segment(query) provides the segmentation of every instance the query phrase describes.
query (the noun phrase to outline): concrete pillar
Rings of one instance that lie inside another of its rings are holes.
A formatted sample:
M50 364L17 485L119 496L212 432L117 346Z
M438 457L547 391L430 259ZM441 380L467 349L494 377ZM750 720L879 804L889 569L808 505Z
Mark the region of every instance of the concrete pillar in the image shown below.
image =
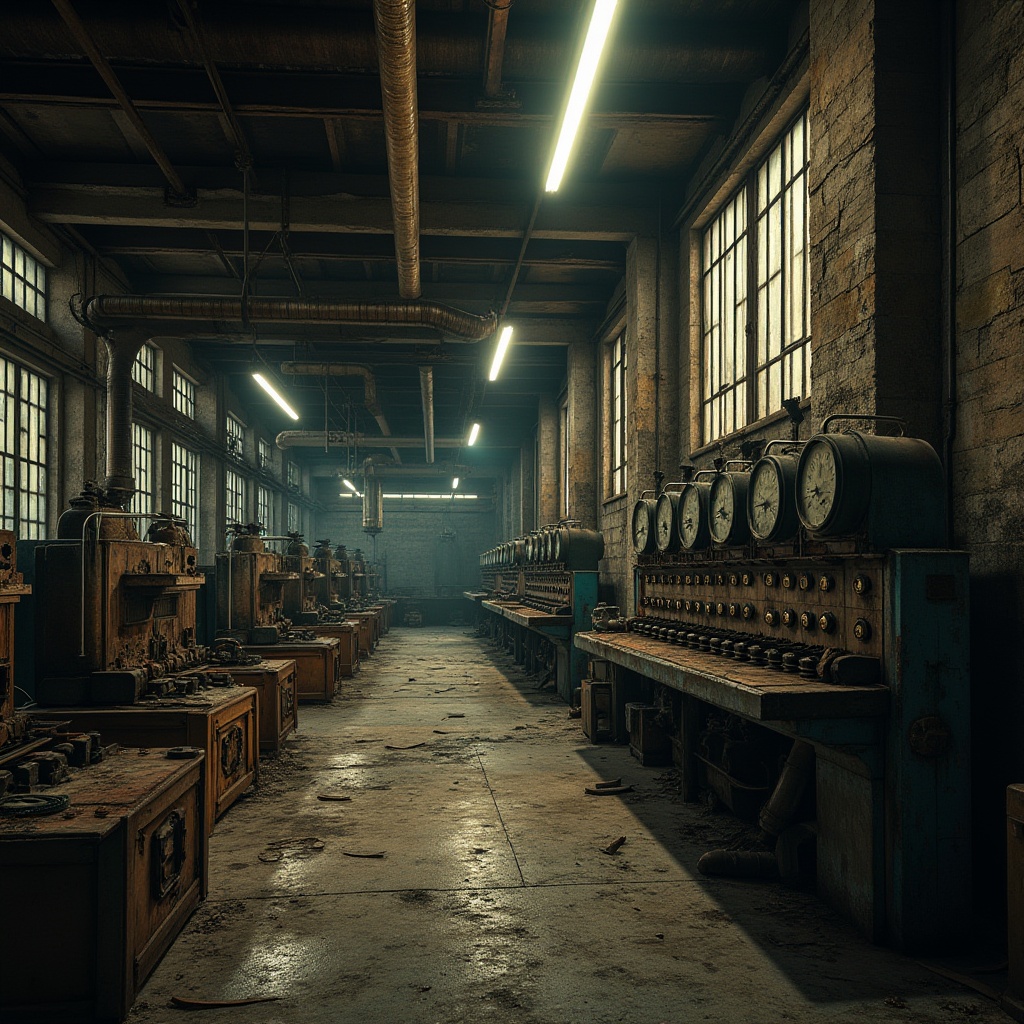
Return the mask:
M657 240L652 238L635 238L628 247L626 269L627 318L626 331L627 353L627 483L630 509L642 491L654 487L654 471L659 468L656 435L661 433L656 398L655 378L661 369L657 345Z
M938 445L941 431L941 244L938 5L924 0L893 5L874 0L812 0L810 7L810 65L811 69L809 191L812 352L812 409L814 422L834 412L901 415L908 420L909 432Z
M537 516L539 525L557 523L560 517L558 500L559 494L559 405L553 397L543 396L538 400L537 467Z
M568 512L570 517L579 520L585 529L598 529L599 488L597 396L598 390L597 365L597 352L590 342L576 341L569 346L567 356L568 402L568 416L567 445L570 470L568 482Z

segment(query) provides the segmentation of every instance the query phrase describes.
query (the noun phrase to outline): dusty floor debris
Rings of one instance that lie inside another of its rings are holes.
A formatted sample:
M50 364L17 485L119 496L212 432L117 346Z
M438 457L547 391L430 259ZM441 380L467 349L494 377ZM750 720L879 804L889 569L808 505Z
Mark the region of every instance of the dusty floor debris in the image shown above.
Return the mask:
M559 699L511 667L509 659L457 628L392 630L352 685L332 705L303 707L301 728L277 758L264 762L260 791L235 806L213 830L209 897L156 970L133 1011L132 1024L181 1021L169 999L245 999L255 992L278 1001L246 1007L245 1024L437 1024L679 1024L701 1022L737 1024L870 1024L1010 1021L992 1002L907 957L870 944L808 892L771 883L702 878L696 862L707 849L743 843L747 830L735 820L680 801L675 772L641 767L622 746L590 745ZM466 673L453 694L435 695L430 686L392 693L418 659L439 661ZM592 801L580 791L612 779L634 792ZM318 798L336 787L358 797L342 809ZM449 722L425 748L417 744L442 714ZM236 1020L239 1010L212 1011L203 1019ZM617 835L630 837L612 856L604 844ZM382 750L380 736L407 750Z

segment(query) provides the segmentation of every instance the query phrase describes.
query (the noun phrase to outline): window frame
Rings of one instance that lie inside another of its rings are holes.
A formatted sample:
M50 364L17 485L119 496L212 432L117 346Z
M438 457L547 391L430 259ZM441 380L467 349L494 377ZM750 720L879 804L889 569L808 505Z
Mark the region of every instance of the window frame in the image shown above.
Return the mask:
M50 411L54 384L48 377L4 355L0 355L0 486L0 526L14 531L20 540L44 540L48 533L50 481Z
M697 422L702 447L714 444L732 435L755 428L758 423L782 411L782 400L795 396L809 401L811 352L808 194L809 148L808 112L806 108L791 118L745 175L741 183L700 229L697 236L700 317L698 330L700 387ZM799 246L793 243L798 228L803 227ZM720 266L725 276L719 280L713 275ZM717 347L717 360L708 354ZM799 315L799 331L792 331ZM799 164L794 149L799 144ZM773 246L775 231L780 238Z
M158 368L157 347L146 341L140 347L133 362L131 375L133 382L145 390L153 394L157 394L157 382Z
M265 484L257 484L256 497L256 520L261 526L265 534L272 535L273 531L274 498L273 490ZM264 509L266 513L264 518Z
M302 533L301 507L296 503L292 502L288 502L286 511L287 523L286 533Z
M240 462L243 461L246 436L246 427L242 420L229 412L225 418L225 444L229 457L233 458ZM237 443L233 443L233 439L237 439Z
M269 441L261 437L257 439L257 465L260 470L268 471L272 468L273 450Z
M240 470L229 465L224 467L225 521L227 525L234 523L245 525L247 507L246 503L247 493L247 480ZM240 514L235 515L231 514L237 510Z
M194 546L198 546L198 518L199 502L200 456L186 445L172 440L171 451L171 513L186 522ZM184 453L184 461L177 458L178 452ZM191 491L191 501L188 500Z
M607 467L608 500L625 494L628 490L628 363L627 331L623 325L606 344L608 373L607 409L608 453Z
M197 383L177 368L172 367L172 405L176 412L192 420L196 420Z
M45 264L30 253L12 237L5 232L0 232L0 295L25 312L44 323L48 323L48 298L49 286L48 269Z
M132 447L132 468L135 481L135 492L128 510L133 513L151 516L156 506L156 432L144 424L133 420L131 441ZM142 523L144 529L148 524ZM142 454L145 458L140 461Z

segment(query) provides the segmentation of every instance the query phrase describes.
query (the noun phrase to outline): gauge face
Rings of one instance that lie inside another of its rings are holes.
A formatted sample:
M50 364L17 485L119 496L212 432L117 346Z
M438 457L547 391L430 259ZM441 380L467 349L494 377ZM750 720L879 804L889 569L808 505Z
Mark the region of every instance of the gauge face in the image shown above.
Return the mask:
M707 545L706 503L702 489L708 485L688 484L683 490L678 509L678 532L683 547L689 550Z
M771 538L779 522L782 489L777 466L771 461L759 461L752 472L750 486L751 495L749 513L749 522L752 534L759 540L766 540Z
M644 499L640 499L634 506L632 522L632 533L634 550L640 554L647 554L654 550L655 544L655 537L651 521L651 503Z
M809 530L820 530L827 522L834 511L838 490L838 472L834 453L831 446L821 441L812 440L808 445L801 460L797 491L798 509L801 520Z
M747 516L747 499L749 487L749 478L747 473L727 473L719 474L710 485L709 500L709 522L712 539L718 544L733 545L745 543L749 535Z
M679 545L678 535L676 529L676 512L679 500L678 495L673 493L664 493L658 498L655 510L656 545L659 551L668 552L677 550Z

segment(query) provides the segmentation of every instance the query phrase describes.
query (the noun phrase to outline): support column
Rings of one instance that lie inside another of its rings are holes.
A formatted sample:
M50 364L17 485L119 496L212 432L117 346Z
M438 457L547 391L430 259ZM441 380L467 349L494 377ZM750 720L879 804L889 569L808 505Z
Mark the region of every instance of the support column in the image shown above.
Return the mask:
M537 464L537 501L536 505L539 525L556 524L560 518L558 504L559 447L558 443L559 417L558 405L552 397L544 396L539 399L538 406Z
M568 405L567 454L570 470L568 482L568 516L579 520L584 529L598 529L598 496L599 476L598 457L599 443L597 425L597 354L591 342L576 341L570 344L567 355Z
M536 514L535 444L520 449L519 463L520 477L520 502L521 530L524 535L537 527Z

